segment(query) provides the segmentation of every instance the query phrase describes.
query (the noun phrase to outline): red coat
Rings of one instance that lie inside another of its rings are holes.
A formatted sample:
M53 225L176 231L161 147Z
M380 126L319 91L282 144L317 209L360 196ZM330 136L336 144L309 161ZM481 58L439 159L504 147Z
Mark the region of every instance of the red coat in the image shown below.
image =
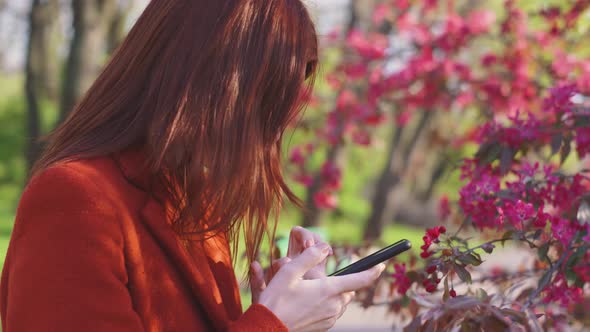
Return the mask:
M33 179L26 188L21 199L0 282L0 311L3 332L119 332L159 331L166 332L229 331L233 332L288 331L281 321L263 305L254 305L242 314L237 281L232 267L227 239L221 235L185 248L168 224L169 220L162 205L139 189L148 179L140 173L142 157L137 153L124 153L121 158L106 157L72 162L52 167Z

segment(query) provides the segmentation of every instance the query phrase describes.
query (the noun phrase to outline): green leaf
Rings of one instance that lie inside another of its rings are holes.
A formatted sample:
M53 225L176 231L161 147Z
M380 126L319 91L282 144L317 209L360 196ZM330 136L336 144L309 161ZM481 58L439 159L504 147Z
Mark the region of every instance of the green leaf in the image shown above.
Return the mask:
M550 247L550 242L547 242L545 243L539 247L537 251L539 259L542 261L549 261L547 254Z
M502 240L501 243L503 247L505 245L505 241L510 240L518 239L518 233L513 230L508 230L510 231L506 231L502 236Z
M493 316L487 316L482 319L481 324L481 330L484 331L504 331L508 330L508 324L497 317Z
M508 147L504 147L502 150L500 160L500 171L503 175L507 174L511 167L513 159L516 153L515 152L512 148Z
M563 164L567 158L568 158L571 152L571 139L566 139L568 140L565 140L563 147L562 145L561 154L561 164Z
M567 269L565 272L565 276L567 280L571 282L573 284L575 284L578 278L576 273L572 270L571 269Z
M537 229L533 235L532 234L532 239L534 240L538 240L543 233L543 230L542 229L538 229L538 231Z
M405 296L400 299L400 304L402 307L406 307L411 303L411 299L408 297L410 296L404 295Z
M475 156L479 161L479 165L485 165L489 164L498 159L502 151L501 145L495 140L482 144Z
M420 275L415 271L410 271L406 273L406 275L409 279L410 281L415 282L419 280L420 279Z
M481 265L483 261L472 253L468 253L470 254L465 254L458 257L458 260L462 263L466 265L470 265L477 266Z
M569 269L578 264L578 262L582 259L586 252L586 250L581 250L585 248L578 248L575 252L571 254L567 261L565 265L566 269Z
M521 323L521 324L525 322L526 318L526 316L524 312L517 311L509 308L505 308L501 309L501 311L504 315L508 317L512 320Z
M477 298L483 301L484 300L488 299L489 296L485 290L481 288L478 288L476 291L476 298Z
M460 279L464 282L468 284L471 284L472 282L471 274L462 266L457 264L455 264L454 267L455 271Z
M553 155L557 154L560 150L562 145L563 137L564 136L560 133L558 133L553 136L551 140L551 154Z

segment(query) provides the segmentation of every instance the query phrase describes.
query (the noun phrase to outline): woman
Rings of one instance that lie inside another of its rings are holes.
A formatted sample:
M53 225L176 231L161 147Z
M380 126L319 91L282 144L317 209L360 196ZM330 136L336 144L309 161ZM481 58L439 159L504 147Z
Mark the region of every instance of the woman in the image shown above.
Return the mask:
M322 269L330 247L299 227L292 232L289 257L277 263L278 271L271 280L265 280L256 259L263 237L274 238L275 217L284 196L298 202L283 180L280 167L281 141L285 129L301 112L299 97L310 88L317 61L317 39L309 16L300 0L160 0L151 2L108 65L68 119L51 136L45 152L33 171L33 176L21 198L1 281L0 309L3 332L54 331L126 331L321 331L330 328L352 298L352 292L373 283L384 267L345 277L326 277ZM239 229L244 232L247 255L252 265L251 283L254 304L243 313L230 253L236 251Z

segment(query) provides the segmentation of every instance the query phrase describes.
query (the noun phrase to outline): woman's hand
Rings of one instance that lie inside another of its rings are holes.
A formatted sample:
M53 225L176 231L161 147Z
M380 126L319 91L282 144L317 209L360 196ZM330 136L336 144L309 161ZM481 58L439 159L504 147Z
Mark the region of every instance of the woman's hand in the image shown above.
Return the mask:
M306 249L315 245L322 244L326 244L322 240L319 234L314 233L300 226L296 226L291 229L287 254L287 258L293 259L302 253ZM326 266L327 258L311 269L304 275L304 279L318 279L326 276ZM329 255L333 254L331 246ZM277 271L275 268L273 271Z
M352 299L354 291L367 287L375 282L385 267L381 264L369 270L359 273L334 277L325 277L318 279L306 280L302 277L309 271L326 259L331 250L328 245L320 243L306 249L298 256L291 260L286 261L267 286L258 293L257 303L264 305L276 315L287 327L291 332L318 331L325 331L332 327L345 310L347 305Z

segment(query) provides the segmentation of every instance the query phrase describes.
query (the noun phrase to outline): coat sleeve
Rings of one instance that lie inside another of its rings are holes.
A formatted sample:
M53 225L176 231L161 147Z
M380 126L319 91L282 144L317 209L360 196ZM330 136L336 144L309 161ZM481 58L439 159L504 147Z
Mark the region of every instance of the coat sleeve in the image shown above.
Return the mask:
M231 323L227 332L288 332L287 328L279 318L275 316L273 312L268 309L264 306L259 304L251 305L238 320Z
M93 332L139 332L144 331L140 318L133 309L132 301L126 286L127 280L123 248L124 242L119 219L106 183L100 181L100 175L96 172L74 169L67 166L57 166L45 171L30 182L21 199L2 277L2 308L4 332L26 332L49 331L72 332L84 331Z

